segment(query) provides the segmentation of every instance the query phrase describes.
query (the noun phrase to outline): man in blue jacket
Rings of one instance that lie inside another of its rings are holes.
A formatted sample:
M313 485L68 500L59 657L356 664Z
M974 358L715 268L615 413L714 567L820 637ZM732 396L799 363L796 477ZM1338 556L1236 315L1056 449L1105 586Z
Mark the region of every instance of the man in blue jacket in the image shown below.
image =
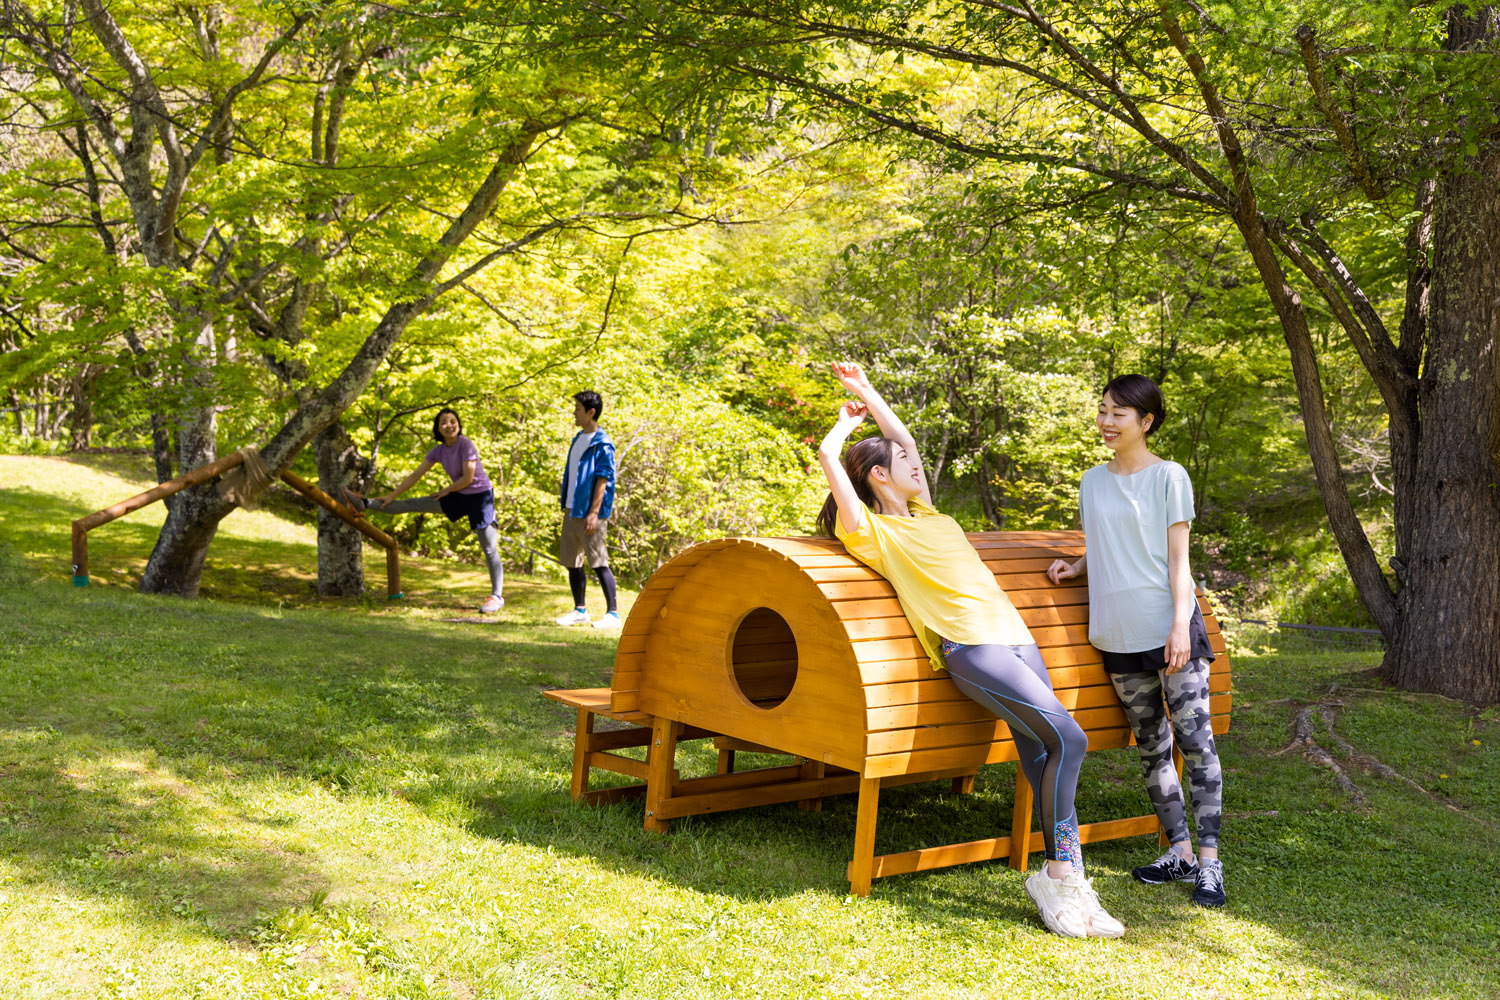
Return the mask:
M586 604L586 584L585 561L598 578L607 603L607 614L591 624L598 629L620 628L621 622L617 609L615 580L609 566L606 545L607 520L612 512L615 487L615 449L606 432L599 427L598 420L602 410L602 399L596 391L588 390L575 394L574 423L579 429L571 444L566 462L561 493L561 504L564 516L560 542L561 562L568 570L575 609L555 619L557 624L573 626L591 623Z

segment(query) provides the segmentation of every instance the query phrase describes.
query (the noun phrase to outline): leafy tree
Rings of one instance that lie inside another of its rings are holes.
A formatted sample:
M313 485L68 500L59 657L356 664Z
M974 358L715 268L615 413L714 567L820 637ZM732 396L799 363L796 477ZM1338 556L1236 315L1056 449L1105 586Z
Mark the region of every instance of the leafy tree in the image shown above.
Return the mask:
M1500 368L1497 364L1494 247L1500 244L1500 139L1492 128L1500 106L1496 9L1458 5L1442 8L1362 3L1296 8L1170 3L1151 8L983 1L928 3L852 2L741 5L655 3L599 12L614 30L659 44L672 40L685 54L720 53L717 65L816 115L838 115L878 130L912 156L985 177L986 187L1020 186L1065 217L1120 206L1162 222L1211 215L1229 224L1250 260L1286 343L1314 472L1332 532L1359 593L1387 641L1386 673L1400 685L1491 702L1500 695L1500 496ZM1327 403L1306 293L1332 313L1381 397L1388 421L1395 513L1394 579L1386 577L1350 496ZM935 84L964 74L985 101L934 102Z
M680 152L650 137L657 124L625 95L601 84L597 69L536 45L522 8L518 24L465 26L440 8L409 16L381 6L215 4L159 9L82 3L8 4L3 37L16 62L6 100L43 141L32 157L42 181L6 177L25 209L4 238L27 264L26 289L34 302L77 302L67 335L39 346L41 352L111 357L122 343L147 390L159 478L216 457L219 413L237 408L273 476L316 440L320 477L328 489L369 469L336 421L379 373L413 322L496 263L576 229L596 231L633 220L668 217L682 200ZM193 595L216 524L233 508L208 484L176 494L141 583L143 590Z

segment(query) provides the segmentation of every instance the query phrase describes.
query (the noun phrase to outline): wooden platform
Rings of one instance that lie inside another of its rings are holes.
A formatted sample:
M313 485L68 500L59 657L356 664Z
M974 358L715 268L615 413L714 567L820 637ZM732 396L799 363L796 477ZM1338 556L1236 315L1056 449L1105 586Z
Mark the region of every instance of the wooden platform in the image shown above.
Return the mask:
M917 781L946 780L967 792L980 765L1017 760L1007 727L930 666L888 582L827 539L725 539L697 545L660 569L642 590L621 633L610 688L546 693L579 713L572 784L575 800L610 801L645 792L645 828L665 833L672 818L792 801L814 809L826 795L858 794L858 817L849 875L851 892L866 894L872 878L1000 857L1024 871L1030 853L1041 849L1041 833L1032 831L1032 792L1019 773L1011 827L1006 836L875 856L873 850L880 788ZM1054 558L1076 558L1083 548L1080 532L986 532L968 536L1033 632L1058 697L1089 736L1089 750L1129 746L1134 740L1097 651L1087 643L1087 581L1052 586L1044 572ZM1210 673L1214 732L1228 729L1232 697L1229 663L1212 609L1199 597L1211 643L1218 656ZM677 741L715 736L720 756L719 774L682 780L675 767ZM1084 843L1157 832L1154 814L1085 824L1079 830ZM734 771L733 754L751 748L790 755L784 766ZM644 784L590 793L587 772L595 766L632 775ZM597 715L629 723L634 730L595 733ZM610 752L628 746L648 746L645 762Z

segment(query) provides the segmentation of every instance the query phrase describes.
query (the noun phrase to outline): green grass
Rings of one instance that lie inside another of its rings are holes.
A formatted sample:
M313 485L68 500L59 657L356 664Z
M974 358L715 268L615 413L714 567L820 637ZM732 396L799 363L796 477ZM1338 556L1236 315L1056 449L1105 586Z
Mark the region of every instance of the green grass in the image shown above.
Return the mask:
M1219 740L1227 774L1226 859L1231 905L1219 913L1196 912L1182 886L1136 887L1127 869L1155 855L1147 837L1086 848L1105 905L1130 928L1122 941L1063 941L1042 931L1015 872L994 863L877 881L870 899L847 898L843 873L853 836L853 799L830 799L821 814L784 806L678 821L666 837L642 832L640 803L588 810L568 801L571 714L538 691L607 682L611 637L538 624L567 604L565 589L545 580L508 580L509 606L494 626L447 623L484 588L479 566L404 562L412 602L320 601L311 595L312 528L264 512L232 515L219 531L199 602L140 596L126 586L69 586L66 522L140 488L133 470L42 458L0 458L0 997L1057 997L1493 997L1499 994L1500 777L1494 764L1500 717L1440 699L1387 691L1369 676L1374 654L1259 647L1236 659L1235 728ZM935 783L884 793L878 851L992 835L1008 818L1011 765L985 769L974 797L954 796ZM1336 687L1338 732L1427 789L1353 772L1370 801L1353 807L1325 773L1285 748L1296 707ZM1147 808L1135 761L1126 750L1089 755L1078 800L1084 820L1139 814ZM96 581L133 580L153 540L149 518L100 528L91 542ZM707 750L694 750L684 769L712 770Z

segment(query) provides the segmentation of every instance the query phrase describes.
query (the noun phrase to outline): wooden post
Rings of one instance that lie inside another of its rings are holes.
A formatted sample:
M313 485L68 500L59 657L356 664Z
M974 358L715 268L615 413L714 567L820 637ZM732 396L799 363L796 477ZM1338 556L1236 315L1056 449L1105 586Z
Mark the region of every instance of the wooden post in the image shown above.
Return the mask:
M158 485L149 490L107 507L72 522L72 554L74 586L87 586L88 578L86 533L99 526L221 474L242 464L245 457L238 451Z
M648 832L665 833L669 828L669 820L659 817L661 805L665 799L670 798L675 777L675 754L678 724L664 717L652 717L652 738L648 748L646 806L644 827Z
M1009 864L1013 869L1025 872L1029 865L1030 843L1034 802L1033 791L1019 762L1017 762Z
M88 583L87 529L80 526L79 522L74 521L71 528L72 540L72 566L73 582L75 587L86 587Z
M964 794L966 795L974 793L975 782L977 775L971 774L957 777L952 779L951 789L954 794Z
M800 780L815 780L824 778L826 774L826 765L823 761L804 758L800 762ZM806 799L798 801L799 810L822 812L822 797Z
M585 708L578 708L576 724L571 786L571 796L575 802L580 801L588 791L588 782L590 769L588 759L590 753L595 717L593 712Z
M399 569L399 546L393 537L373 525L365 518L356 514L305 479L289 470L284 470L280 475L281 479L323 508L353 526L364 535L386 550L388 599L398 599L402 596Z
M388 587L388 599L395 600L403 597L400 575L399 554L398 547L394 545L386 550L386 555Z
M734 749L722 748L717 751L717 766L716 773L721 774L733 773L735 765L735 753Z
M861 778L859 787L854 852L849 867L850 894L863 897L869 895L872 879L875 837L880 787L880 778Z

